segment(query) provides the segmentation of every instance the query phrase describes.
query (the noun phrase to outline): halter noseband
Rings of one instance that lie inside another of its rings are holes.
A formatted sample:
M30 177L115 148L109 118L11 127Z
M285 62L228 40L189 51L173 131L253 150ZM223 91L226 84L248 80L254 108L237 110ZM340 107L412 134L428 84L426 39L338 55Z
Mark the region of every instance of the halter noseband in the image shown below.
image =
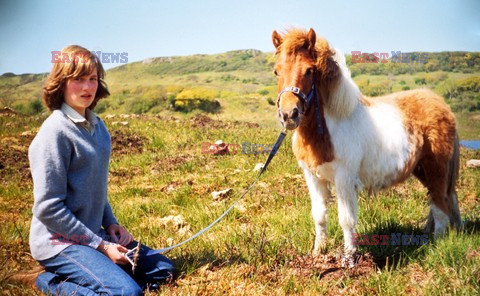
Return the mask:
M323 134L323 130L321 116L322 116L320 110L317 95L314 82L310 91L306 96L299 88L295 86L287 86L282 89L278 95L277 100L277 108L279 108L280 99L282 94L286 92L291 92L297 96L301 100L304 105L304 109L301 113L302 115L306 113L309 108L313 98L317 132L318 132L319 136Z

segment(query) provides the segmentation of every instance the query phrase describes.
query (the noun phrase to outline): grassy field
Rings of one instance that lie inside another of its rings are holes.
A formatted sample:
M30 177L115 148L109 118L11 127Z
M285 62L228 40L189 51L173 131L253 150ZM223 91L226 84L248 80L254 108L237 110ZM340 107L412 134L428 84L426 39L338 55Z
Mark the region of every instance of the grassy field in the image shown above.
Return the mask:
M342 232L338 222L335 202L330 203L328 252L314 259L310 254L313 246L314 230L310 212L310 202L303 176L291 151L290 133L273 162L258 184L221 223L197 239L168 253L181 272L178 280L150 295L314 295L363 294L402 295L406 293L417 295L478 295L480 287L480 171L466 168L466 159L480 158L480 151L461 150L461 170L458 184L459 202L466 229L452 232L436 241L429 239L428 244L411 246L377 245L359 246L363 256L353 270L342 270L337 256L343 244ZM247 104L237 101L222 101L223 111L210 117L197 113L187 115L164 111L158 115L120 116L104 119L112 135L113 151L110 167L109 198L117 218L137 239L154 248L164 247L180 241L206 226L225 210L258 174L252 170L257 163L265 161L267 155L250 155L242 154L215 156L202 153L202 143L220 140L237 145L243 142L273 144L280 130L275 120L274 107L265 102L246 99ZM39 295L28 287L15 286L4 280L8 273L33 266L34 262L29 255L28 239L33 199L27 156L28 146L45 116L15 116L0 117L0 282L0 289L4 295ZM362 234L421 234L428 209L425 189L415 179L409 179L405 184L372 196L360 194L358 232ZM457 114L462 139L474 138L480 134L479 113ZM213 200L210 192L232 188L231 194L222 200ZM163 218L178 215L176 222ZM128 125L117 124L126 121Z
M194 234L219 216L256 177L255 164L265 162L266 155L241 154L218 156L202 153L203 143L221 140L229 144L273 144L280 130L275 113L276 81L271 71L274 59L271 54L253 50L241 50L214 55L156 58L124 65L107 71L107 81L112 95L99 103L96 110L105 121L112 136L113 150L110 165L109 198L118 219L137 239L154 248L169 246ZM461 149L461 169L458 187L460 206L466 229L454 231L436 241L430 239L426 245L403 246L393 245L366 245L358 247L363 255L355 269L342 270L337 254L342 250L343 239L337 216L335 199L330 204L328 249L324 255L314 258L310 254L313 246L314 230L306 184L291 150L290 133L268 170L257 185L221 223L197 239L168 253L180 271L179 279L151 295L291 295L386 294L443 295L448 294L477 295L480 291L480 170L466 168L466 160L480 157L480 151ZM29 254L28 238L33 200L32 185L27 156L28 146L46 115L39 105L46 74L16 74L6 73L0 76L0 107L7 106L27 115L0 115L0 295L38 295L28 287L15 286L4 280L9 273L35 265ZM364 94L374 96L395 91L427 87L442 95L455 111L461 140L480 139L480 112L469 112L480 108L479 53L446 53L434 53L428 64L350 64L356 82ZM426 190L413 178L406 183L373 196L360 194L358 233L367 235L420 234L428 212ZM221 107L215 112L174 112L170 102L181 97L184 90L213 95ZM224 198L214 201L210 192L232 188L232 192Z

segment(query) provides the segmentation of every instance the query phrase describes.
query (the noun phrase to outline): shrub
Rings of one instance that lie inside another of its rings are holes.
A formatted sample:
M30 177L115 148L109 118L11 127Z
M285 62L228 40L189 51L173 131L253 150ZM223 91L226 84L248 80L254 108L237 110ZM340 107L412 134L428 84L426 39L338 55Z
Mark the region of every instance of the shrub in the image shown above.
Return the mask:
M196 109L211 113L217 113L220 109L220 104L218 100L215 99L221 96L219 92L214 90L201 88L194 88L181 91L176 97L175 99L170 98L169 102L171 107L176 111L186 112L190 112Z
M127 113L142 114L147 112L155 106L157 106L159 102L158 100L154 100L148 99L150 100L144 99L134 99L130 101L129 102L126 109Z
M426 83L426 79L422 77L416 77L414 80L415 84L420 85L425 85Z
M459 92L466 91L480 92L480 77L476 76L472 76L462 79L457 80L458 86L457 88Z
M358 79L355 81L357 85L360 89L363 93L364 92L366 87L370 84L370 80L365 78L361 79Z
M239 78L235 76L230 74L225 74L227 75L223 75L219 77L220 80L229 82L230 81L238 81L239 79Z
M245 84L250 84L248 83L255 84L259 84L259 83L256 78L244 78L246 79L242 79L242 83Z
M470 112L478 110L480 110L480 96L472 97L474 96L464 95L466 96L462 95L457 98L453 99L449 101L451 108L454 112L468 111Z
M432 84L437 84L442 81L446 80L448 78L448 74L442 72L438 73L438 72L436 73L431 73L425 74L425 78L427 83Z
M154 86L156 87L149 87L144 89L143 96L141 96L145 99L150 100L166 100L166 92L163 87L159 86Z
M13 105L13 109L18 112L27 115L35 115L41 113L44 109L44 107L40 99L36 99L32 101L31 101L26 104L20 103Z
M219 92L215 90L208 89L202 88L192 88L194 89L189 89L181 91L176 97L177 100L191 100L196 99L211 100L216 98L219 97Z
M437 91L446 98L450 105L453 111L457 112L462 111L473 111L480 110L480 95L478 95L480 88L480 78L475 76L465 78L456 80L448 79L437 87Z
M238 96L239 94L235 92L227 91L221 91L220 96L220 98L232 98Z
M437 89L440 94L445 97L448 98L456 97L458 95L457 88L457 83L451 79L446 79L442 84L438 85Z
M42 103L40 99L35 99L29 103L29 114L32 115L38 114L42 112L44 108Z
M380 82L374 83L364 87L363 90L364 93L369 96L378 96L390 93L392 90L391 82L387 81L382 81Z
M179 99L175 100L173 104L173 108L175 111L179 111L187 113L197 109L206 112L211 113L215 113L219 111L221 106L219 101L217 100L204 100L200 99L186 100L177 100Z
M262 95L268 95L269 93L269 91L265 89L262 89L256 92L259 94Z
M26 114L26 108L24 104L20 103L13 105L13 109L18 112L24 114Z

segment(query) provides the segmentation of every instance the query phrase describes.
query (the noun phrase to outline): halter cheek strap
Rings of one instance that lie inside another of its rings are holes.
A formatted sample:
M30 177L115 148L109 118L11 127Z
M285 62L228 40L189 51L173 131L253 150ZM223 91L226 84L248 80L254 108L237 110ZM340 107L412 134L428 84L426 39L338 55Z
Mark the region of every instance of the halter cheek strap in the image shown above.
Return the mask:
M313 99L317 131L319 135L323 135L323 130L321 114L317 96L317 93L315 89L315 84L312 84L312 87L308 95L305 95L298 87L294 86L287 86L282 89L278 95L277 100L277 109L279 106L280 98L283 93L287 92L291 92L297 96L301 100L304 105L304 109L302 114L305 114L310 107L312 100Z

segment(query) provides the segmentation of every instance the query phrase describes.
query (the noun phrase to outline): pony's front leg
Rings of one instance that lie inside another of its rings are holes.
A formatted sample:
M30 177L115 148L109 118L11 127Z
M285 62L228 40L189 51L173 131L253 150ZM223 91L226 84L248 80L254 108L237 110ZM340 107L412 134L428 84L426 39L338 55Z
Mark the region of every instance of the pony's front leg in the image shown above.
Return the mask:
M311 211L315 226L315 240L314 244L313 255L316 256L322 252L326 250L327 242L327 220L328 216L327 203L330 200L331 194L326 181L318 179L308 168L304 168L304 173L311 200Z
M357 221L358 201L357 192L361 190L362 185L359 179L345 173L339 172L335 178L335 186L337 195L338 209L339 222L342 228L344 236L344 255L342 259L342 267L353 267L355 264L354 259L354 255L356 251L356 246L354 243L353 238Z

